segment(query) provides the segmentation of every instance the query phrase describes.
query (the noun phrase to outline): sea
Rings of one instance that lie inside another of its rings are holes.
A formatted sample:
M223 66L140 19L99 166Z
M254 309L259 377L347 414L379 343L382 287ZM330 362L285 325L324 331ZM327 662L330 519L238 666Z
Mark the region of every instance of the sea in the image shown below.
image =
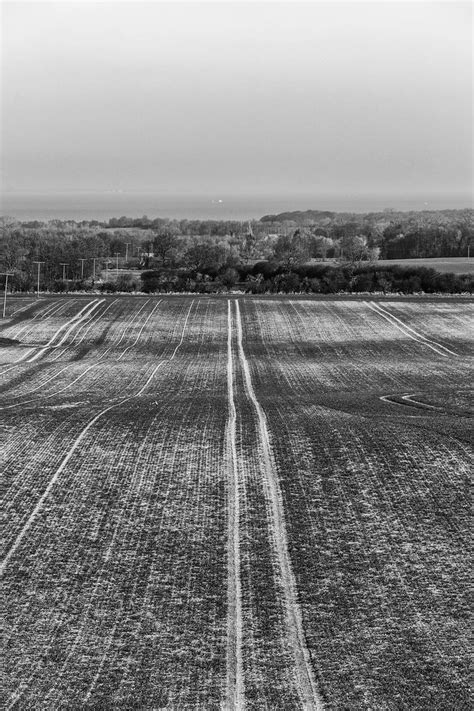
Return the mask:
M23 221L32 220L47 221L55 219L68 220L93 220L106 221L111 218L124 216L136 218L146 215L150 220L158 217L182 219L217 220L241 220L258 219L265 215L291 211L312 209L356 213L379 212L384 210L403 211L412 211L472 208L472 197L467 194L390 195L301 193L297 194L215 194L171 194L124 192L78 192L48 193L7 192L2 195L0 203L0 214Z

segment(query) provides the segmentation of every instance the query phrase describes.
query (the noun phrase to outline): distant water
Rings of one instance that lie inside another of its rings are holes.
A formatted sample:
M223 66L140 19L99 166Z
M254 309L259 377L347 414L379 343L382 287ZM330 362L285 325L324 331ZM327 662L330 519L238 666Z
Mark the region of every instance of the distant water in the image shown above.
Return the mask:
M38 220L45 221L54 219L88 220L93 219L105 221L113 217L139 217L146 215L151 219L158 217L185 219L246 220L286 211L314 209L341 212L374 212L390 208L403 211L416 210L460 209L473 206L469 195L449 195L371 196L306 194L294 195L257 195L168 195L120 192L102 193L51 193L47 194L11 193L3 194L0 207L0 213L21 220Z

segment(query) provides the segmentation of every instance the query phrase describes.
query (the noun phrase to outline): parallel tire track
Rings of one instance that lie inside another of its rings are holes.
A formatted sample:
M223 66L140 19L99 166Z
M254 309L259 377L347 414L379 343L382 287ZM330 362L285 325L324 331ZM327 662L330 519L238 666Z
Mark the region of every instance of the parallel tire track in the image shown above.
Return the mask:
M366 306L390 323L406 336L422 345L426 346L443 357L457 356L457 354L435 341L429 339L413 329L381 306L373 302L363 302Z
M175 357L184 340L184 336L191 310L194 304L194 299L193 299L186 315L185 320L182 331L180 340L173 352L170 358L160 361L156 367L155 367L145 383L136 394L136 396L140 396L148 386L151 381L158 370L164 363L171 362Z
M419 409L433 410L443 412L443 408L426 403L419 400L414 399L415 393L412 394L392 395L380 396L379 399L390 404L393 404L401 406L415 407ZM400 402L399 400L403 400L405 402Z
M10 560L17 550L28 531L31 527L37 515L58 479L84 438L96 422L108 412L114 408L118 408L133 399L141 395L151 381L158 368L164 363L174 359L179 348L183 343L185 331L190 313L195 300L193 300L187 313L179 342L170 358L162 361L157 365L143 386L135 393L122 399L103 409L84 427L75 440L60 464L49 481L45 490L36 504L32 512L26 521L6 555L0 566L0 575L2 575Z
M300 696L303 708L309 711L322 711L323 705L315 680L304 633L301 614L298 603L296 582L290 559L281 491L273 459L265 413L256 396L252 383L249 365L244 352L242 338L242 325L238 300L235 301L238 351L243 374L246 393L256 412L258 419L263 458L263 471L269 496L269 519L271 523L276 557L279 566L283 591L286 629L286 636L294 662L297 690Z
M112 342L110 346L103 352L101 354L98 358L98 360L103 360L113 347L114 348L118 347L124 338L128 330L129 325L137 318L141 312L148 304L150 300L147 300L140 308L136 314L132 312L129 318L119 334L115 338Z
M239 484L236 438L236 410L234 400L232 337L232 324L231 303L229 299L228 305L227 362L228 420L226 428L226 464L228 488L228 598L226 708L227 709L244 709L244 694L242 648L242 600L241 577L240 542L240 507Z
M148 315L142 325L133 343L132 343L127 347L125 349L120 355L117 359L117 362L121 360L126 353L137 344L144 329L150 319L160 303L161 303L162 299L159 300L155 305L152 310Z
M33 322L38 319L43 320L47 320L52 317L57 315L61 311L64 306L69 305L63 302L56 303L46 308L44 311L36 313L19 331L12 335L16 340L25 330L27 334L33 327ZM40 346L30 345L25 353L14 361L9 367L1 371L0 370L0 375L4 375L14 369L19 364L21 364Z
M28 364L43 356L48 349L61 347L60 346L65 342L67 338L78 326L90 318L92 314L105 300L95 300L82 309L71 319L60 327L47 343L44 346L40 347L37 353L27 360ZM67 329L60 339L58 343L53 342L65 329Z
M132 399L133 395L103 409L85 426L76 439L49 481L47 486L34 508L32 512L23 526L2 562L0 569L0 574L4 574L3 573L10 560L17 550L26 534L30 528L42 506L59 477L74 453L88 432L97 421L110 410L123 404Z
M17 401L13 404L5 406L4 409L10 409L36 402L38 398L50 399L70 388L88 372L98 364L97 362L90 366L73 381L59 390L48 395L40 394L31 399L21 401ZM117 300L112 302L100 313L93 313L81 326L74 336L71 343L65 350L73 345L75 340L85 325L90 324L85 330L80 339L76 345L82 342L87 334L97 323ZM39 390L43 390L46 385L56 379L66 370L72 368L70 363L49 377L42 383L25 394L28 397ZM51 361L57 360L54 357Z

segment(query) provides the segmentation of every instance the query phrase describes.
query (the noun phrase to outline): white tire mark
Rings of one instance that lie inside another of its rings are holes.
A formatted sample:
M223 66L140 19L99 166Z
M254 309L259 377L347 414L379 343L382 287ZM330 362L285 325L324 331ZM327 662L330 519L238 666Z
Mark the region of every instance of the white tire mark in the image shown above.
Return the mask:
M304 709L319 711L324 707L318 691L305 639L301 614L297 598L296 580L292 569L287 537L282 495L273 458L265 413L256 396L252 383L249 365L243 347L242 326L239 303L235 300L238 350L244 377L245 390L257 413L263 458L263 471L269 496L270 512L270 519L273 530L273 542L280 571L283 591L286 628L286 635L293 658L298 692Z
M117 403L109 406L97 414L83 429L78 436L50 480L45 490L24 525L20 531L2 563L0 569L0 574L3 574L4 570L11 558L15 553L35 519L42 506L60 475L70 460L72 456L92 426L104 415L113 408L123 404L134 397L130 396Z
M80 311L71 319L60 327L45 346L40 347L39 351L32 356L27 362L29 363L33 362L42 356L48 349L55 348L59 348L65 341L72 331L73 331L84 321L89 318L92 314L105 300L99 301L95 300ZM67 329L60 339L58 343L54 343L55 339L67 328Z
M228 493L228 531L227 546L228 568L228 594L227 651L226 701L226 709L243 709L245 704L244 699L243 665L242 656L242 600L240 546L240 502L236 439L236 411L234 399L231 303L228 299L227 368L228 419L226 427L226 462Z
M193 300L187 313L180 340L172 355L168 360L164 360L160 362L146 382L144 386L134 394L126 397L101 410L83 429L79 434L75 440L59 466L49 481L47 486L24 525L20 531L5 557L0 567L0 575L3 573L10 560L17 550L34 521L44 502L71 458L88 432L98 420L111 410L121 406L132 399L141 395L151 380L157 370L162 364L173 360L184 339L185 330L194 300Z
M152 380L155 374L162 365L171 361L175 358L178 350L182 344L184 339L185 332L187 325L190 313L194 303L194 300L193 300L188 310L183 327L180 340L178 344L175 348L170 358L162 360L154 369L149 377L143 386L136 395L138 396L142 394Z
M160 299L155 305L150 313L145 320L141 327L139 331L134 342L124 349L124 350L121 354L117 359L117 361L121 360L126 353L132 348L136 345L145 327L152 316L157 307L161 303L162 299Z
M410 327L408 326L388 311L373 302L363 302L366 306L390 323L406 336L422 345L424 345L440 355L444 357L448 357L452 355L456 356L457 354L438 343L427 338Z

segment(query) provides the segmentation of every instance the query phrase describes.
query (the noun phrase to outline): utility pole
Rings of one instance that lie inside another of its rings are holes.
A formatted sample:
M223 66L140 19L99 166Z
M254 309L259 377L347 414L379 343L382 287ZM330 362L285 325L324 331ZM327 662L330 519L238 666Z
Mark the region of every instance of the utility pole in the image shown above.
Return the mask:
M106 258L106 282L108 282L108 258Z
M68 263L60 263L60 264L63 268L63 281L67 280L66 279L66 268L68 265Z
M126 248L125 263L128 263L128 248L131 243L125 243Z
M84 270L84 261L87 261L83 258L80 258L81 264L81 281L83 280Z
M40 266L46 262L42 261L34 261L31 263L36 264L37 264L37 298L39 298L40 275Z
M96 259L98 258L92 258L93 262L93 281L95 284L96 274Z
M116 259L116 275L118 279L119 263L119 253L115 253Z
M13 272L6 272L1 274L5 276L4 296L3 307L3 314L2 318L5 318L6 314L6 302L7 296L8 278L9 276L13 276Z

